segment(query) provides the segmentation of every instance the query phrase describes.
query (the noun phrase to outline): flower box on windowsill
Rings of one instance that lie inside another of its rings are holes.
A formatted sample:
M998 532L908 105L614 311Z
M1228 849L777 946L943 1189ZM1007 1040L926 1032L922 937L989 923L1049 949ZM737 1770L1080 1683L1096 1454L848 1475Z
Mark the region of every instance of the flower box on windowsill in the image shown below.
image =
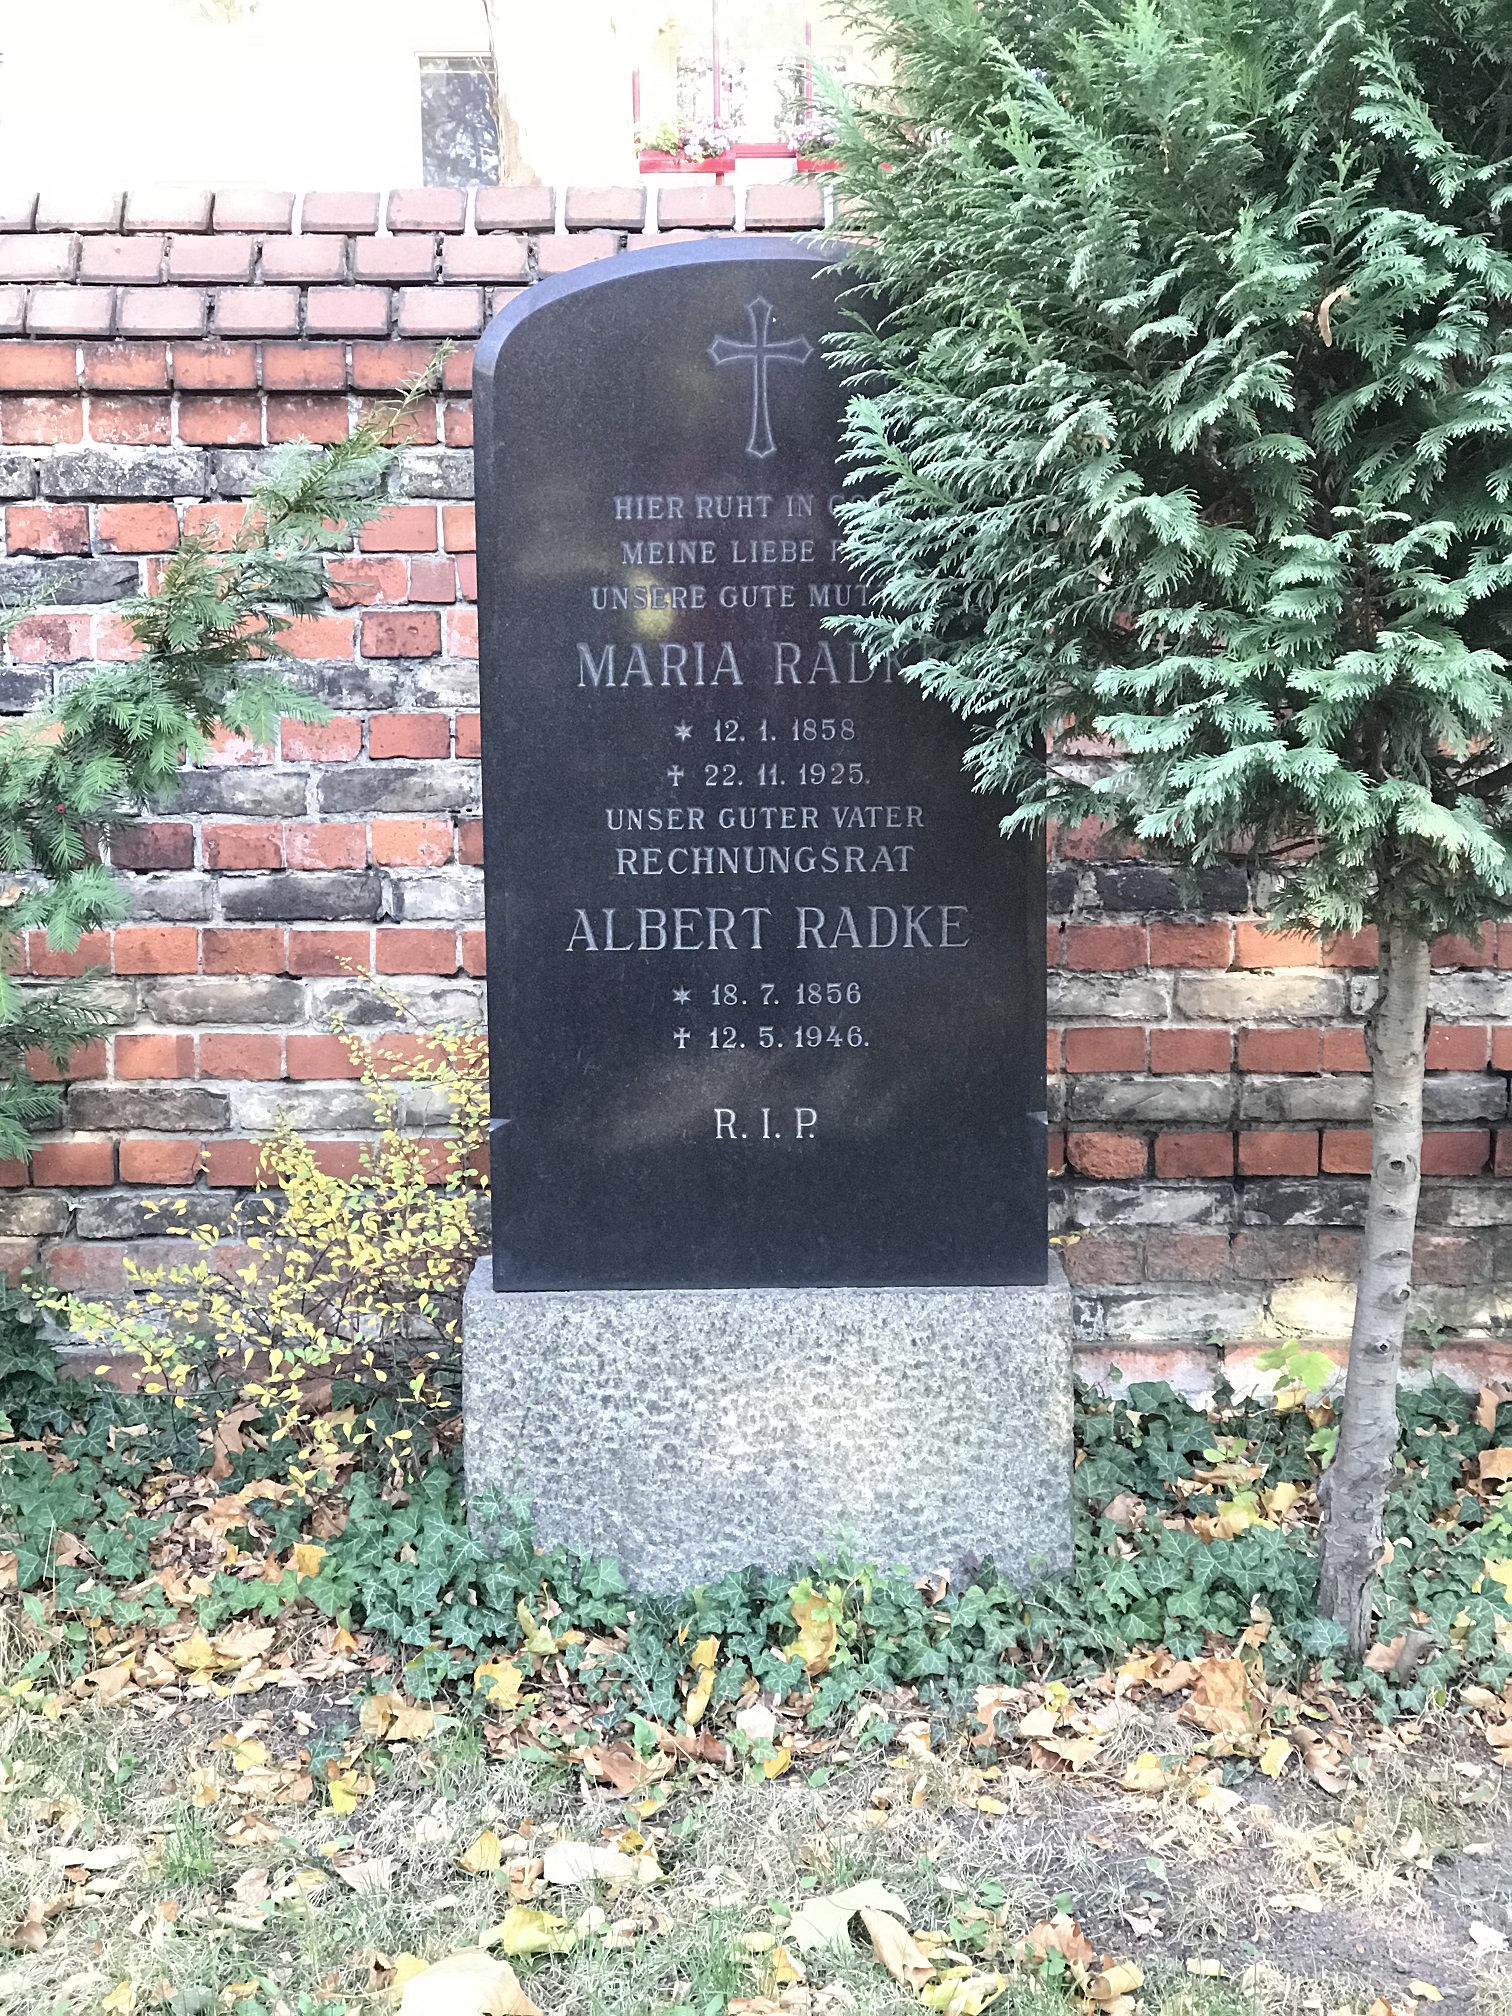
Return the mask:
M735 142L732 151L736 159L769 159L792 158L797 150L791 143L779 140Z
M839 160L804 156L800 154L796 163L797 171L801 174L835 173L839 171L840 165Z
M639 168L642 175L663 174L722 174L734 170L736 156L733 150L718 155L697 159L682 155L653 150L642 150L639 156Z

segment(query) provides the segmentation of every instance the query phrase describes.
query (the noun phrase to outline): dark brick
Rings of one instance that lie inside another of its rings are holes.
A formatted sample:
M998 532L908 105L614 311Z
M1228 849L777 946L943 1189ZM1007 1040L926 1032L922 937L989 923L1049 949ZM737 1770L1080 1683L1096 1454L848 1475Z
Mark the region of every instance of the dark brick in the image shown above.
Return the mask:
M366 812L371 814L475 809L479 793L477 769L446 764L391 761L376 765L344 765L319 774L317 784L320 809L327 812Z
M377 921L382 905L382 877L373 871L357 873L275 873L237 878L222 884L222 907L226 920L239 922L306 921Z
M57 451L43 458L40 468L40 493L47 498L152 499L186 496L198 498L206 494L207 457L193 449L141 448L114 455L101 450Z
M306 807L305 779L302 773L278 771L260 766L246 769L224 768L193 770L181 773L176 790L164 796L163 809L204 814L244 814L266 817L299 817Z
M29 498L36 493L36 464L30 456L16 454L0 454L0 502Z
M387 483L392 495L411 498L453 500L472 497L474 493L473 458L471 451L434 448L404 450Z
M1246 1226L1318 1226L1356 1228L1364 1224L1367 1184L1359 1179L1298 1180L1282 1179L1249 1179L1243 1186L1239 1219Z
M135 558L0 559L0 604L41 600L60 606L107 603L140 593L140 569Z
M197 1191L183 1200L187 1208L181 1213L173 1207L180 1200L176 1193L111 1192L81 1199L76 1209L75 1231L81 1240L162 1237L166 1228L207 1226L224 1235L235 1227L237 1201L232 1195Z
M21 714L51 698L52 684L50 673L44 670L22 670L14 668L0 668L0 715Z
M238 1026L299 1023L304 1018L305 992L300 982L261 976L240 975L228 978L188 977L161 981L144 989L143 1008L147 1020L176 1026L215 1024Z
M163 875L135 883L130 892L131 917L140 921L208 922L213 914L214 887L208 876L192 873Z
M1156 911L1171 912L1184 907L1177 877L1171 870L1136 864L1094 865L1091 871L1099 902L1105 910L1120 912Z
M1052 915L1068 913L1073 909L1078 890L1080 872L1078 868L1062 864L1050 866L1047 873L1047 908Z
M74 1127L98 1130L149 1130L186 1133L224 1130L229 1120L230 1104L228 1095L197 1087L155 1086L149 1089L125 1085L90 1084L74 1085L68 1096L68 1118Z
M394 667L350 660L299 661L294 678L298 685L317 694L327 705L338 711L389 710L398 704L399 676Z
M210 452L208 486L204 494L224 498L246 498L266 474L278 449L222 449Z
M1244 870L1236 866L1221 866L1204 871L1199 878L1195 908L1210 913L1240 913L1250 909L1250 893L1248 876Z
M0 1193L0 1235L31 1237L61 1234L69 1228L70 1207L67 1199L52 1192L25 1190Z

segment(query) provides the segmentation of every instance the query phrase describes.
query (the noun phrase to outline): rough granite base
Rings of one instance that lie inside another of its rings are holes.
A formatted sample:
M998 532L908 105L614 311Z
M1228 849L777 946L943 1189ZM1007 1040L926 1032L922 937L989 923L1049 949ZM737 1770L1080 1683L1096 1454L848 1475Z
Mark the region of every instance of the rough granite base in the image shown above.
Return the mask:
M865 1561L960 1576L988 1558L1016 1581L1071 1565L1072 1396L1070 1290L1056 1260L1046 1287L542 1292L496 1292L485 1259L472 1275L464 1307L465 1462L474 1531L486 1542L502 1502L529 1497L538 1545L566 1542L619 1558L633 1587L674 1592L753 1565L780 1569L847 1546Z

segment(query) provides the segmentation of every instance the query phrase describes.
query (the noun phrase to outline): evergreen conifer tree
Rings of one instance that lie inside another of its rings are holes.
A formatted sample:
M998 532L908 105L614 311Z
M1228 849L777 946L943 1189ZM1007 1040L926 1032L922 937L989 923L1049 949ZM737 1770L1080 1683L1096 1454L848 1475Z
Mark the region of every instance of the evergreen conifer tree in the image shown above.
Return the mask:
M1151 854L1198 866L1237 855L1275 871L1275 922L1333 933L1379 930L1378 998L1370 1019L1372 1167L1341 1432L1325 1481L1320 1600L1359 1654L1369 1643L1418 1205L1430 941L1512 913L1512 255L1512 11L1500 0L863 0L893 81L846 116L841 189L862 272L879 287L877 328L844 341L855 390L847 426L858 497L847 508L848 549L874 590L865 643L911 661L914 676L970 720L975 778L1010 797L1009 826L1105 820ZM1101 769L1075 750L1086 736L1108 737L1121 753Z

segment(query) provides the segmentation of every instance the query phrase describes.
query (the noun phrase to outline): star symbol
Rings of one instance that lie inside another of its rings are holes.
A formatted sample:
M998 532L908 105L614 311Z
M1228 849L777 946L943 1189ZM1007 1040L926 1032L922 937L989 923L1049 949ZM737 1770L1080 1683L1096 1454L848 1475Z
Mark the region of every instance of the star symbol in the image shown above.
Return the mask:
M673 998L676 1005L689 1005L691 1000L691 994L689 989L680 987L674 990Z
M681 722L675 726L674 732L680 741L685 741L689 739L693 732L691 724Z

